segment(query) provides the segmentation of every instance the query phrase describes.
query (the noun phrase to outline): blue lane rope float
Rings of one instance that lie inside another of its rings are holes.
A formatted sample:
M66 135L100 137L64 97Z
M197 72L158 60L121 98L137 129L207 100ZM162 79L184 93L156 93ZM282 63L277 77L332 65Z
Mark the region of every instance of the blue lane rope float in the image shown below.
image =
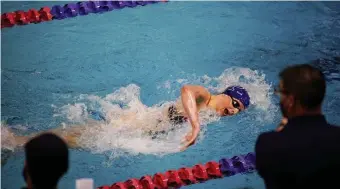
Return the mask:
M74 3L70 3L63 5L56 5L51 8L47 7L44 7L39 10L31 9L26 12L19 10L14 12L4 13L1 16L1 28L12 27L15 25L26 25L32 23L39 23L44 21L59 20L78 16L82 16L87 15L91 13L104 13L109 11L122 9L126 7L133 8L139 6L144 6L148 4L153 4L159 2L167 2L167 0L158 0L154 1L87 1Z

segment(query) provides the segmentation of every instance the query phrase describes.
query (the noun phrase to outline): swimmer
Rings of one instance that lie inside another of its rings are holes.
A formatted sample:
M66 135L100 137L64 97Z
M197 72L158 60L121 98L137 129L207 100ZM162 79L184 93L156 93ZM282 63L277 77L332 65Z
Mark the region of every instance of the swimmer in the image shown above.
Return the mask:
M184 145L180 150L183 151L194 143L200 131L200 125L199 121L198 116L199 111L203 111L206 109L211 109L215 111L218 115L222 116L231 116L239 113L244 110L248 107L250 102L250 98L248 92L243 88L239 86L231 86L225 89L222 93L215 95L211 94L207 89L201 86L187 85L181 88L181 101L175 105L169 107L169 120L175 123L180 123L188 120L192 127L192 131L186 135L185 139L186 143Z
M171 123L175 125L184 123L185 122L189 122L192 128L190 132L185 137L183 141L184 145L181 147L181 151L185 150L190 146L195 143L196 140L200 131L199 114L200 111L213 110L220 116L230 116L235 115L245 110L250 105L250 98L248 92L243 87L237 86L231 86L225 89L222 93L216 94L211 94L207 89L202 86L194 85L186 85L181 88L181 95L179 100L175 103L166 107L163 113ZM71 126L73 127L62 128L58 128L47 131L52 132L62 137L67 142L69 146L74 148L81 147L77 140L87 128L83 126ZM14 136L17 145L22 146L28 139L37 135L39 133L26 136ZM137 114L133 114L121 116L119 119L127 121L130 120L135 120ZM156 133L159 131L151 131L148 133Z

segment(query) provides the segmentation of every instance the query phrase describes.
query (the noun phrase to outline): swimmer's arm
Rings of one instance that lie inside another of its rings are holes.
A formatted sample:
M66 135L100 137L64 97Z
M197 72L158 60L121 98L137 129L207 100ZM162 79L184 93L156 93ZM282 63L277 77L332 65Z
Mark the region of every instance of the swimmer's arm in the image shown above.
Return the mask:
M65 128L61 127L59 127L45 132L51 132L57 135L62 138L63 138L70 148L80 148L79 140L81 136L84 132L86 128L85 125L73 125L75 126L70 126Z
M205 88L201 86L197 85L186 85L182 87L181 92L182 102L184 106L183 100L183 96L191 94L194 98L194 99L196 106L198 106L202 104L207 104L210 98L210 94L208 90Z
M68 147L73 148L81 148L81 146L79 142L80 136L84 133L86 129L86 125L72 125L74 126L69 126L65 128L62 127L62 126L44 131L33 133L29 135L24 136L16 135L11 131L9 131L14 138L16 145L15 147L21 147L25 145L28 141L32 139L32 138L44 133L51 133L55 134L64 139L64 140L68 145ZM98 124L93 124L96 125Z
M189 118L190 124L191 122L192 130L191 137L189 138L187 143L184 148L186 148L189 146L193 144L197 137L200 130L200 126L198 118L198 104L205 103L209 100L210 94L204 87L200 86L188 85L186 85L182 87L181 92L181 98L183 106L183 107Z
M81 135L83 128L78 127L72 128L65 128L58 127L60 128L50 129L50 130L33 133L29 135L24 136L18 135L13 135L15 142L15 147L21 147L25 145L28 141L37 136L46 133L52 133L60 137L67 143L68 147L73 148L80 148L78 140Z

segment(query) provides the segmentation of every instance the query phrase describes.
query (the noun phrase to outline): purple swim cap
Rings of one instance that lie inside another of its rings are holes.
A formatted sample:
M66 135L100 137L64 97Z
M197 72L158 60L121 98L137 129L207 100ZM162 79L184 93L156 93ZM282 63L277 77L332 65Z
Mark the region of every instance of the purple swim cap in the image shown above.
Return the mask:
M247 108L249 106L250 102L250 98L248 93L243 87L239 86L229 86L223 93L223 94L228 95L232 97L241 101L245 108Z

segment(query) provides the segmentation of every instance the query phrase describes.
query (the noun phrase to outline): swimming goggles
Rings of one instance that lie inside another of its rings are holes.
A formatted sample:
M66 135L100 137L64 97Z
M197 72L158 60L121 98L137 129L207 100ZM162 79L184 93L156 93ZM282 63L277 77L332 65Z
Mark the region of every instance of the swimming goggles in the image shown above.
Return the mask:
M241 111L239 102L234 99L234 98L230 96L232 100L232 103L233 107L239 110L239 113Z

